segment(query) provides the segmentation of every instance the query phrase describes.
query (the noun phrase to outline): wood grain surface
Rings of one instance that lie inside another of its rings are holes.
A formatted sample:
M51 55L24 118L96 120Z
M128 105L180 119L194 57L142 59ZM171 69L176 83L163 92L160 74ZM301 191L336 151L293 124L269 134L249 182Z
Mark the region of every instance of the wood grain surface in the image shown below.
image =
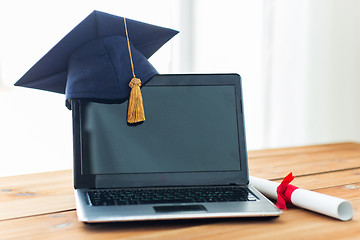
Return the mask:
M291 171L295 174L295 179L292 184L302 188L338 197L348 199L354 206L354 217L352 221L343 222L329 217L292 206L278 218L270 219L249 218L163 221L95 224L84 224L77 221L74 201L72 171L68 170L0 178L0 239L360 239L360 144L354 143L333 144L253 151L248 152L250 175L279 181Z

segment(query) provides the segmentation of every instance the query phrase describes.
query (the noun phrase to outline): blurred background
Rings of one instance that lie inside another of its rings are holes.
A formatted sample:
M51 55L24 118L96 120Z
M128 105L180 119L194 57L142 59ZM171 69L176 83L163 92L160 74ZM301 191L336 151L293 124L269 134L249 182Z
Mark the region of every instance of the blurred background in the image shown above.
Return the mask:
M71 112L66 108L64 95L12 86L18 79L62 38L95 9L101 11L153 24L178 30L179 34L151 57L150 61L160 73L238 73L242 76L247 144L249 150L351 141L360 141L360 1L356 0L175 0L90 1L78 0L49 1L41 0L0 1L0 176L4 176L72 168L72 137Z

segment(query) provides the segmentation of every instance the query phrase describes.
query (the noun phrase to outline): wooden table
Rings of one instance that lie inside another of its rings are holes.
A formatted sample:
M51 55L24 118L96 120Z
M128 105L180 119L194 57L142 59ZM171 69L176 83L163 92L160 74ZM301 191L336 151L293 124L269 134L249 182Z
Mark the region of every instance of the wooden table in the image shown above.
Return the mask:
M255 151L249 151L249 161L250 175L279 181L291 170L296 177L293 184L303 188L347 199L354 205L354 220L345 222L295 207L291 207L279 217L274 219L222 219L200 220L143 222L121 223L91 224L85 224L77 222L73 192L72 174L71 170L35 174L0 178L0 239L121 239L125 238L138 239L360 239L360 144L354 143L341 143L337 144L322 145Z

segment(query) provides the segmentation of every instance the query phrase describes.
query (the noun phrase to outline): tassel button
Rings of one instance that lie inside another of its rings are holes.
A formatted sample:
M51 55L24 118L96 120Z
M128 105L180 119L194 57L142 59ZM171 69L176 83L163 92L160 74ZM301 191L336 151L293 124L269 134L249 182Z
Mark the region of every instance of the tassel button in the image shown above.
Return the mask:
M132 78L132 79L129 83L129 87L132 88L136 86L141 87L141 80L137 78Z

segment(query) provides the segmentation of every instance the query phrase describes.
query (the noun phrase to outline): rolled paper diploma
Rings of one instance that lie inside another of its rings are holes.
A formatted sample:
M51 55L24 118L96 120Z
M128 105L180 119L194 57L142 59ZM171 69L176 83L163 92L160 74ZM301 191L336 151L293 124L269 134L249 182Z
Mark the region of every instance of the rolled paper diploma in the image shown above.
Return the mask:
M309 210L316 212L339 219L343 221L347 221L352 219L353 215L353 208L350 202L344 199L339 198L303 189L297 188L292 192L291 197L291 201L293 205ZM277 187L281 184L276 182L275 182L256 177L250 176L250 184L252 185L263 194L269 198L277 200Z

